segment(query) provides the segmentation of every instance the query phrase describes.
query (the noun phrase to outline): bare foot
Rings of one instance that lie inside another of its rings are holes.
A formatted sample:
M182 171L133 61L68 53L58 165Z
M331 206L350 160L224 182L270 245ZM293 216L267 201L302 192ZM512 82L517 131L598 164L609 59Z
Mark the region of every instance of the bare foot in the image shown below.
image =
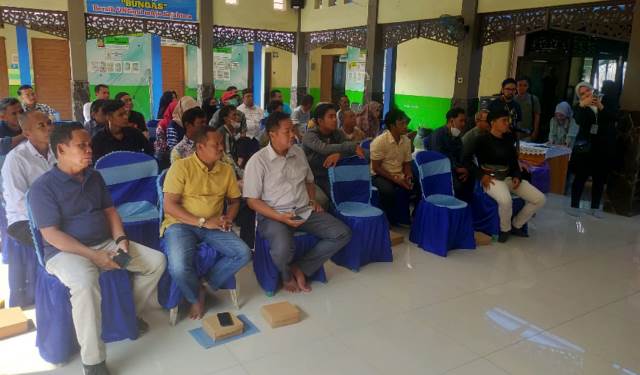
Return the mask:
M202 318L204 314L204 310L206 290L202 287L201 287L199 291L198 302L195 302L197 303L191 305L189 316L191 320L197 320L202 319Z
M307 283L306 277L304 273L296 266L292 266L291 269L292 274L295 279L300 290L306 293L311 292L312 290L311 286Z
M283 282L283 288L287 291L292 293L296 293L300 292L300 289L298 287L297 281L296 281L295 277L292 276L287 282Z

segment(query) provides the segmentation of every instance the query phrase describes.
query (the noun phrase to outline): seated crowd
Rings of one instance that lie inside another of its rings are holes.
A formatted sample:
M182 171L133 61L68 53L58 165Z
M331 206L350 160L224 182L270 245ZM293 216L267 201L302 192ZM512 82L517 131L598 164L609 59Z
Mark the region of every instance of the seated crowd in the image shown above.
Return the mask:
M9 235L27 246L34 246L29 226L28 206L44 240L45 268L70 289L73 320L86 374L108 374L101 334L99 271L121 268L112 258L120 248L132 257L125 269L134 274L133 287L137 316L148 303L155 302L154 291L165 267L190 305L190 318L199 319L205 314L204 299L206 290L197 275L193 260L199 244L206 243L220 253L220 258L204 277L209 290L217 290L250 261L256 231L270 243L270 255L287 292L311 292L310 277L351 240L351 229L332 214L329 169L348 156L370 160L371 184L377 188L380 206L387 215L395 207L397 194L406 194L414 205L420 198L420 181L413 165L414 153L425 149L443 154L450 164L455 197L470 203L478 190L497 201L499 221L499 242L506 242L510 234L526 237L525 223L545 204L545 195L525 179L518 157L519 140L536 136L539 131L539 103L525 92L527 80L504 80L500 97L475 114L473 127L467 128L465 110L453 107L446 115L446 124L429 134L409 132L410 118L399 109L391 109L382 120L380 103L370 102L355 112L346 96L340 97L339 104L319 103L313 111L313 97L306 95L293 111L282 100L282 93L274 89L266 113L255 105L252 92L229 87L218 102L214 97L205 100L202 109L192 97L177 98L174 92L166 92L160 105L154 144L141 114L134 111L130 94L120 93L111 101L107 85L95 86L96 99L84 106L85 124L52 125L55 110L38 102L32 87L20 87L21 102L13 98L0 99L0 155L6 156L1 172ZM91 167L98 159L114 151L140 152L155 156L162 170L168 168L162 189L164 211L158 234L166 240L167 255L129 240L101 174ZM550 124L550 142L575 148L590 139L593 146L576 162L577 174L572 192L579 197L587 177L594 175L594 205L600 205L597 190L605 174L598 163L593 171L593 152L601 152L607 142L600 132L607 132L608 103L594 96L592 87L582 83L576 90L579 102L574 109L566 102L560 103ZM299 230L310 234L320 240L310 251L294 261L294 234ZM511 193L524 199L525 206L514 217ZM524 113L519 102L523 101L529 105ZM234 224L241 228L238 236L232 230ZM148 326L139 318L141 332ZM538 111L528 122L520 120ZM595 110L606 115L596 118Z

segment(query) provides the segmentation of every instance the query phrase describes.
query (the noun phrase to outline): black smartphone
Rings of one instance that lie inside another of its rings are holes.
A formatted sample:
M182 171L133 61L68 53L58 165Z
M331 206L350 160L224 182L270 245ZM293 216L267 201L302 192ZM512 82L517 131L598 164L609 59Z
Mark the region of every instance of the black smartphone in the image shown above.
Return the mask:
M301 217L297 215L296 215L292 217L291 220L297 221L301 221L305 220Z
M126 252L119 248L115 256L112 258L115 263L118 264L121 269L125 269L129 263L131 259L131 256Z
M223 313L218 313L217 315L219 322L222 327L225 327L233 325L233 321L231 316L229 312L221 312Z

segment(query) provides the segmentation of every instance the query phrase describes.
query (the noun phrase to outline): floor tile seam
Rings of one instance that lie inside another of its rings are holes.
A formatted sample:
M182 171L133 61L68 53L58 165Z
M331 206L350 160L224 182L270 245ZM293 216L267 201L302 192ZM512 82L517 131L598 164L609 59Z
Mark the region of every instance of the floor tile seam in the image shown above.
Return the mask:
M229 348L227 346L231 344L232 343L227 343L229 344L224 344L224 346L228 348L227 349L238 362L240 365L248 363L255 361L261 360L271 355L275 355L283 353L280 351L265 353L254 358L247 360L242 360ZM322 327L325 331L329 332L327 335L324 335L315 339L316 340L322 340L328 338L331 334L328 329L323 324ZM257 333L260 334L261 332Z
M554 334L551 331L561 326L583 317L596 311L604 308L609 305L616 303L628 298L628 296L625 296L616 300L599 306L589 310L589 311L579 314L572 318L553 325L547 329L543 329L539 332L530 336L526 337L521 337L512 343L486 354L483 358L489 360L488 357L496 353L504 350L508 348L516 345L526 340L527 341L544 334Z
M240 364L239 362L234 364L215 371L210 373L205 373L205 375L214 375L219 374L223 372L231 369L235 367L241 366L241 362Z

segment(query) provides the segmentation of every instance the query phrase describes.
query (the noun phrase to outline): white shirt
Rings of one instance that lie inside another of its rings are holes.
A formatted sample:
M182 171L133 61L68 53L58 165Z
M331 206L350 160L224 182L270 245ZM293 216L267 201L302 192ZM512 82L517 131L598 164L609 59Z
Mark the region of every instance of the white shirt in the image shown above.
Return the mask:
M83 105L83 110L84 122L82 123L85 123L91 120L90 113L90 109L93 102L88 102Z
M264 117L264 110L257 106L247 107L244 103L236 108L245 115L247 127L246 132L247 137L252 138L257 138L260 131L260 122Z
M4 164L1 171L2 177L3 194L8 224L10 225L16 222L28 220L26 204L26 193L36 179L52 168L56 162L53 152L49 149L47 159L44 158L29 141L24 141L7 154Z
M270 144L261 149L250 158L245 168L243 181L243 197L260 199L276 211L285 212L308 206L309 200L306 184L314 182L314 177L307 160L304 152L300 147L295 145L291 146L285 156L278 155Z

